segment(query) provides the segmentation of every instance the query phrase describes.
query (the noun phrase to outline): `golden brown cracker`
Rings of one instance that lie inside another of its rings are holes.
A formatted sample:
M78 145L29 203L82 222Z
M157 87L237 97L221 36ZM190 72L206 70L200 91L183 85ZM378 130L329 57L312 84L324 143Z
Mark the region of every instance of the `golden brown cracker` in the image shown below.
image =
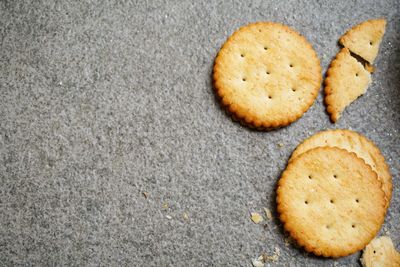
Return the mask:
M340 118L341 114L346 107L360 96L366 92L367 88L371 81L371 74L352 56L347 48L343 48L332 62L327 72L325 83L325 101L328 112L332 121L335 122Z
M339 41L343 46L348 48L352 52L358 55L372 64L376 57L378 53L380 44L385 31L386 24L386 20L382 19L371 19L363 22L353 27L349 30L341 37Z
M220 50L215 61L213 73L214 85L216 92L220 98L223 106L239 121L249 126L261 129L270 129L284 126L289 124L301 117L313 103L318 93L322 77L320 63L316 53L306 39L294 30L282 24L270 22L259 22L244 26L231 35Z
M361 259L361 262L364 267L400 267L400 253L396 251L391 239L387 236L383 236L374 239L364 250L363 255Z
M277 191L277 208L280 219L284 223L284 227L297 242L301 246L307 251L325 257L335 257L346 256L364 248L374 237L380 228L384 220L385 208L385 197L376 174L365 162L354 154L343 149L332 147L319 147L310 150L293 159L288 165L279 181Z
M350 130L340 129L330 130L322 131L306 139L299 145L297 147L293 153L289 161L291 161L303 153L314 148L327 146L332 147L337 147L355 153L360 158L364 160L377 174L382 183L382 188L385 193L386 201L386 208L388 207L391 199L392 191L392 179L388 165L387 165L383 156L378 147L369 139L359 133Z

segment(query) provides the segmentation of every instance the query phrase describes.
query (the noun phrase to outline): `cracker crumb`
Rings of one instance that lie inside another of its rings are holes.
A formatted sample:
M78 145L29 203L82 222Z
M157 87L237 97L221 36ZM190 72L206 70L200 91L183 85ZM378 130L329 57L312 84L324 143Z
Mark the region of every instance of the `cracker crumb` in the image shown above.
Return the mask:
M143 195L147 200L148 196L148 192L142 192Z
M278 145L281 149L284 145L283 143L278 143Z
M285 245L287 247L291 244L295 243L294 242L294 240L289 236L284 239Z
M251 220L255 223L257 224L263 221L263 220L262 216L258 213L256 212L252 212L251 215Z
M268 220L272 220L273 218L271 211L267 208L264 207L264 211L266 216Z
M264 267L264 261L265 263L264 259L263 254L261 257L260 255L257 259L253 259L252 262L253 266L256 267Z
M387 235L389 236L390 235L390 231L385 227L384 226L383 232Z
M170 220L171 219L173 218L169 215L166 215L166 218Z
M189 217L187 213L185 211L183 214L183 217L185 220L189 220Z
M269 261L276 262L279 260L280 253L280 249L277 247L275 247L274 250L274 254L270 256L266 256L265 259Z
M169 207L168 203L164 202L162 207L164 208L162 209L168 209Z

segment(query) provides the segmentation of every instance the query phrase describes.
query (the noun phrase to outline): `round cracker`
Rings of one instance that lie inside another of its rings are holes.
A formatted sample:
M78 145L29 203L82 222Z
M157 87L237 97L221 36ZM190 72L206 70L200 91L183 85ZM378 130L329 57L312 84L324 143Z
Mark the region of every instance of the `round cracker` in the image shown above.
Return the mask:
M342 129L338 129L334 130L330 130L322 131L312 136L305 140L299 145L297 147L289 160L289 162L301 154L313 148L326 146L342 148L350 152L354 152L357 156L365 161L377 174L382 183L382 188L385 194L386 200L386 208L389 206L392 193L392 179L389 168L385 161L385 160L378 147L370 140L364 136L354 131Z
M282 24L270 22L258 22L241 28L230 36L219 52L216 58L213 71L214 87L222 103L233 116L244 124L260 129L270 129L285 126L300 118L312 104L317 96L322 79L320 63L317 55L308 41L294 30Z
M339 257L351 254L365 247L373 238L380 228L384 220L385 206L385 197L376 174L365 162L353 153L334 147L319 147L310 150L293 159L288 165L279 181L277 191L277 209L281 220L284 224L284 227L296 241L308 251L320 256L329 257Z

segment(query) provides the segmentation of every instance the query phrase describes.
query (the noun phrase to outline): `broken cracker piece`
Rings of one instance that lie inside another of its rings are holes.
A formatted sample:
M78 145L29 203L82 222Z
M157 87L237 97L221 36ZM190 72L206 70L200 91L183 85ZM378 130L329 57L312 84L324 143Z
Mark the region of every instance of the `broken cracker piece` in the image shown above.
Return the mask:
M353 27L349 30L340 38L339 42L345 47L349 49L353 53L358 55L372 64L376 57L378 53L380 44L383 36L385 32L386 23L386 19L371 19L363 22Z
M284 240L286 248L287 247L292 244L295 245L296 245L296 244L292 237L290 236L286 237Z
M332 62L327 72L327 76L325 80L325 102L327 106L327 110L332 121L336 122L340 117L345 108L360 96L365 93L371 81L371 75L368 71L364 69L364 66L351 56L350 52L347 48L343 48Z
M253 259L252 261L252 265L255 267L264 267L264 258L263 256L259 256L257 259Z
M148 192L142 192L143 195L147 200L148 196Z
M277 247L275 247L274 250L274 254L270 256L266 256L265 259L266 260L274 262L277 262L279 259L280 253L280 249Z
M271 211L267 208L264 207L264 211L266 216L268 220L272 220L273 218Z
M387 236L383 236L373 239L370 244L368 244L364 250L362 258L360 260L364 267L396 267L400 266L400 253L396 251L393 244L391 239Z
M262 216L258 213L256 212L252 212L251 215L251 220L255 223L257 224L263 221L263 220Z
M189 217L187 213L185 211L183 214L183 217L185 220L189 220Z

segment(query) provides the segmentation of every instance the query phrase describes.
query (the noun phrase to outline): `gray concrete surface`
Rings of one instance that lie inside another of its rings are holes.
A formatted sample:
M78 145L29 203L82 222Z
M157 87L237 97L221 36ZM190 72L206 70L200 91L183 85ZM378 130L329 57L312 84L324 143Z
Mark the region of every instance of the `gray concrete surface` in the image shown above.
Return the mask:
M336 260L313 257L292 245L285 246L285 236L278 221L274 220L263 225L255 225L249 219L249 213L267 207L275 212L274 188L291 152L300 141L317 131L328 128L350 128L365 134L380 147L390 166L394 179L393 200L381 233L389 233L398 249L400 244L399 134L400 128L400 1L226 1L222 2L194 1L3 1L0 7L0 266L52 266L56 265L97 266L250 266L251 260L264 252L272 254L276 246L282 251L276 266L357 266L360 253ZM337 40L350 26L368 18L384 17L388 19L387 31L376 63L377 69L368 92L348 108L337 125L328 122L321 95L302 119L288 127L272 132L252 131L234 122L221 110L212 90L211 73L214 57L227 37L240 26L254 21L275 21L290 25L303 34L312 43L321 59L324 71L338 50Z

